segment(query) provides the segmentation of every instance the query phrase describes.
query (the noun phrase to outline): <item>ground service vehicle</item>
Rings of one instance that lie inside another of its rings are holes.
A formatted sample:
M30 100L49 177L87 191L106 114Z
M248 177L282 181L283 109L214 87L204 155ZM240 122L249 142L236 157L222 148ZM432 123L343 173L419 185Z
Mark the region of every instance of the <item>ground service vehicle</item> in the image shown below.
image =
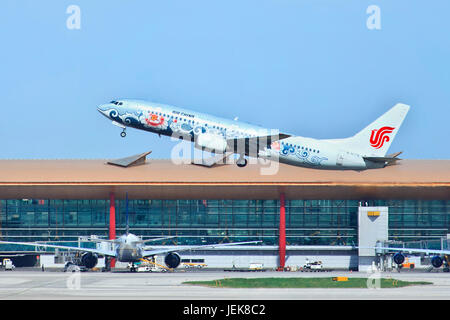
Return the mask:
M5 270L13 270L15 267L11 260L9 258L5 258L4 260L3 258L3 266Z

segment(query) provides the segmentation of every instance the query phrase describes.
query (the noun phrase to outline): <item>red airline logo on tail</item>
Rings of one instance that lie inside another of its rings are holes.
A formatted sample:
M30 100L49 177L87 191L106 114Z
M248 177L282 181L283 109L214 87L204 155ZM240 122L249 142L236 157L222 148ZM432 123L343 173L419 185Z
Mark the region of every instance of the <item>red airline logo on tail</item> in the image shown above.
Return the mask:
M371 146L377 149L381 148L384 144L384 142L388 142L390 139L388 135L388 134L392 133L395 128L386 126L377 130L377 129L372 130L370 141Z

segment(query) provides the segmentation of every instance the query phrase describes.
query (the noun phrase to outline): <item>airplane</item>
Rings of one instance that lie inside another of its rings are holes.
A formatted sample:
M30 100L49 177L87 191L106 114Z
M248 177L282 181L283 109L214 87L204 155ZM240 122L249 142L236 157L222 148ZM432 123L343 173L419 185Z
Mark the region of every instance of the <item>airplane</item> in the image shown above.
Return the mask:
M405 262L405 257L404 253L410 253L408 254L417 253L421 253L427 255L434 255L431 259L431 263L434 268L439 268L444 265L443 272L449 272L450 270L449 268L450 250L428 249L403 248L387 247L382 247L381 243L377 243L376 247L373 248L378 252L382 252L397 251L393 256L393 260L399 267Z
M165 254L164 262L168 268L173 269L177 268L180 264L181 260L180 256L177 252L188 251L192 251L206 249L213 249L222 248L228 246L247 244L255 244L261 241L253 241L229 243L192 246L178 246L160 249L152 249L143 245L147 242L167 239L170 237L144 240L133 234L129 233L121 236L115 240L91 239L91 241L112 243L115 248L111 250L105 249L96 249L71 246L44 244L36 242L20 242L0 241L0 244L21 245L49 248L55 248L82 252L81 261L81 265L89 269L94 268L98 262L98 256L103 256L115 258L120 262L127 262L132 264L131 270L135 270L135 265L144 259L158 255Z
M114 124L122 129L121 136L126 137L126 129L130 127L180 139L188 139L194 143L195 148L216 153L225 154L224 159L231 154L236 154L240 157L235 163L240 167L246 166L248 162L246 157L252 156L272 160L278 160L283 163L310 168L342 170L360 170L380 168L396 163L401 152L387 155L388 150L409 110L409 106L401 103L397 104L376 120L352 137L341 139L316 139L292 135L235 120L230 120L173 106L163 104L131 99L120 99L98 106L97 110Z
M89 239L94 242L107 243L113 244L113 250L107 249L97 249L48 244L44 244L36 242L20 242L0 241L0 244L18 245L22 245L47 248L55 248L67 250L77 251L82 253L81 260L81 265L89 269L93 268L98 264L98 255L112 258L116 258L120 262L127 262L131 264L131 271L136 271L136 264L147 258L165 254L164 262L168 268L173 269L177 268L181 264L181 259L178 252L187 251L192 251L206 249L214 249L237 245L262 243L259 241L236 242L217 244L212 244L192 246L176 246L165 248L154 249L143 245L148 242L168 239L173 237L156 238L144 240L129 232L128 215L128 193L126 196L126 233L114 240L96 239Z

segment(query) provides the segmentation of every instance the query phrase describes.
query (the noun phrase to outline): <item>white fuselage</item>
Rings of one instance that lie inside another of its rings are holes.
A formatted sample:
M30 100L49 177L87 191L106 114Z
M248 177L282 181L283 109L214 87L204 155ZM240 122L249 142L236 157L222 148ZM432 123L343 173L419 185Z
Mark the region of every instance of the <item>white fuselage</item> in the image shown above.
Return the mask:
M278 144L272 144L271 146L259 154L267 159L279 157L279 162L300 166L327 169L343 169L362 170L367 169L366 163L361 155L340 148L330 143L320 140L297 136L280 140Z
M175 137L190 137L192 141L196 141L195 147L213 151L224 152L228 141L271 135L277 131L237 121L219 118L206 114L176 107L137 100L118 100L98 107L98 111L118 125L124 128L131 127L163 135ZM283 163L311 168L330 169L344 169L361 170L385 166L364 161L363 155L344 149L337 143L333 143L333 140L320 140L298 136L291 136L271 143L270 146L260 147L255 156L279 161ZM249 155L246 150L245 155Z
M118 238L115 248L116 254L118 261L123 262L134 262L138 261L143 257L142 252L143 250L140 238L133 234L129 233L123 235Z

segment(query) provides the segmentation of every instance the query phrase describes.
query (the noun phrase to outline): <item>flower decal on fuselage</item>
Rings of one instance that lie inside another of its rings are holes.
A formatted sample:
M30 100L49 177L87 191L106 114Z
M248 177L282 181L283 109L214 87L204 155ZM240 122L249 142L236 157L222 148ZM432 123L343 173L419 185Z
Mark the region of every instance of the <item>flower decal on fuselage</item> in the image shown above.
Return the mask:
M145 120L147 124L155 127L160 126L164 123L164 117L162 116L156 115L158 114L151 114L153 113L149 114L148 118L145 118Z

